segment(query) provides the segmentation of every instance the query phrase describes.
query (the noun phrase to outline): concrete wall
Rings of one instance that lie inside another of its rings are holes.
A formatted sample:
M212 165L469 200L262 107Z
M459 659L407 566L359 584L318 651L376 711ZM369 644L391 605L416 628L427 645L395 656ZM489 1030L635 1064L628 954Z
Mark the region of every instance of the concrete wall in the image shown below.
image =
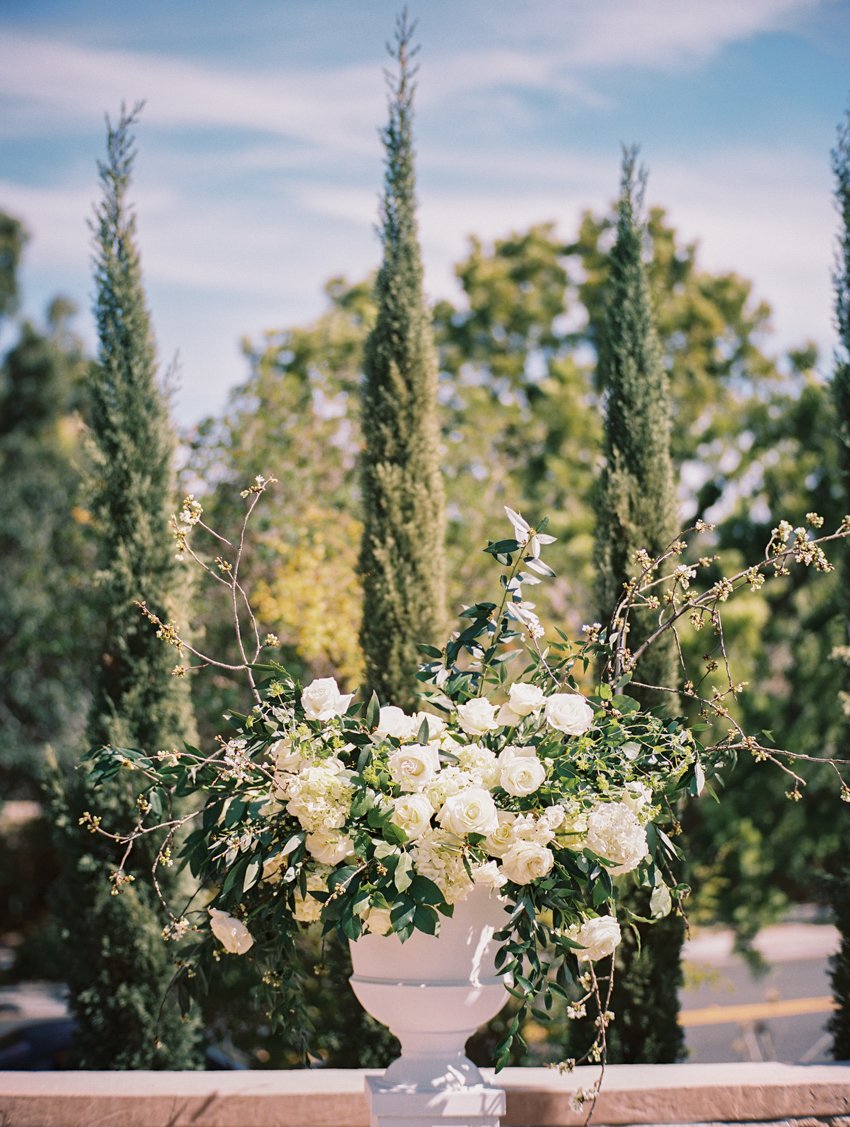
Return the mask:
M0 1127L368 1127L369 1117L363 1089L364 1073L350 1069L283 1072L256 1071L197 1073L0 1073ZM792 1124L802 1127L850 1127L850 1064L805 1065L768 1063L608 1066L593 1121L597 1126L649 1125ZM591 1085L598 1070L582 1069L564 1077L548 1069L505 1069L495 1080L507 1091L506 1127L579 1127L586 1115L572 1108L575 1089Z

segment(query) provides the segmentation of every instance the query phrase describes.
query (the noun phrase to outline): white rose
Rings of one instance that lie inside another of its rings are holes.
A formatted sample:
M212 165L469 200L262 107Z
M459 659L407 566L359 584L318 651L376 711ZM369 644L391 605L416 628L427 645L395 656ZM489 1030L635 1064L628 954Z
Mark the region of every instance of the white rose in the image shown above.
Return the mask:
M389 908L371 907L363 921L367 932L382 936L388 935L392 930L391 913Z
M637 816L645 821L648 810L652 802L652 792L648 785L639 781L633 781L627 784L626 793L623 797L623 801Z
M439 771L439 753L437 747L433 745L410 744L396 750L388 758L388 766L392 778L404 791L413 792L423 790Z
M375 730L375 735L382 737L386 736L400 740L415 739L420 725L415 717L407 715L400 707L389 705L380 708L378 725Z
M549 848L532 841L520 840L510 847L502 858L502 872L511 881L520 885L525 885L548 874L554 865L554 855Z
M515 683L510 687L508 704L513 713L521 717L527 716L542 705L545 699L543 691L540 687L525 683Z
M345 714L354 694L341 694L335 678L330 677L317 679L304 688L301 695L301 702L307 719L312 720L326 721Z
M459 836L470 834L489 835L498 829L498 813L494 802L488 791L480 787L471 787L447 799L438 816L438 820L445 829Z
M591 727L594 714L592 708L584 698L577 694L562 693L549 696L545 703L545 717L548 724L552 727L569 735L581 735Z
M514 829L517 816L507 811L497 810L498 824L496 830L490 833L484 843L485 848L491 856L502 857L517 840Z
M269 748L269 754L274 763L275 770L279 772L290 772L297 771L303 762L303 758L300 752L292 750L292 742L289 738L275 741Z
M446 728L446 721L432 713L419 711L415 714L416 728L414 735L416 735L421 727L423 721L427 721L429 733L429 740L439 740Z
M496 729L500 726L497 719L497 708L484 697L478 697L458 706L457 710L459 726L468 734L474 736L479 736Z
M594 961L611 956L621 939L621 931L617 920L612 916L602 916L587 920L581 927L568 929L567 937L581 944L583 950L575 951L576 958L581 961Z
M404 795L393 800L393 813L390 820L395 825L405 832L408 839L413 840L419 837L429 828L432 815L434 810L427 796L422 793L413 793Z
M614 802L599 804L588 817L585 845L597 855L615 863L608 871L614 876L634 870L647 854L647 840L645 830L635 814L624 802Z
M350 838L341 834L322 830L306 835L306 848L313 858L319 863L329 865L335 865L354 852L353 844Z
M509 747L503 750L498 759L499 765L499 785L509 794L515 796L526 796L537 790L546 778L546 769L543 763L538 759L534 748L530 747L517 748Z
M209 910L211 931L228 953L239 955L243 955L252 947L254 940L246 926L239 920L218 909L210 908Z
M472 870L473 878L476 885L486 887L492 890L497 890L502 888L506 882L507 878L503 875L495 861L491 861L479 865Z
M508 703L503 703L498 712L496 719L500 727L514 727L518 725L523 718L513 710Z

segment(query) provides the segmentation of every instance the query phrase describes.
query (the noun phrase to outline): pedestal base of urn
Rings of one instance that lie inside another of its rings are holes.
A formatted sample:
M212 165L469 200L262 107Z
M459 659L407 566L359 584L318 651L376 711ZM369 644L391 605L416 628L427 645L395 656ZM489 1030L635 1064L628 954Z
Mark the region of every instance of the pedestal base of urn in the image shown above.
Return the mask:
M370 1111L370 1127L498 1127L506 1109L506 1096L503 1090L490 1086L483 1079L479 1085L459 1087L455 1089L421 1089L405 1084L393 1084L385 1077L368 1077L366 1081L366 1093Z

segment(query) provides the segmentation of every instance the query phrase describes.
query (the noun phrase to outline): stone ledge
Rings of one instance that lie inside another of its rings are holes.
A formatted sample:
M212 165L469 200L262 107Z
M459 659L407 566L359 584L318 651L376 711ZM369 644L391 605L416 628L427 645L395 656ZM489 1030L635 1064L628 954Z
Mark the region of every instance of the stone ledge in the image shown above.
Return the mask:
M134 1072L0 1073L0 1126L5 1127L368 1127L369 1120L364 1088L364 1077L380 1073L351 1070L307 1070L287 1072ZM762 1062L754 1063L609 1066L592 1122L600 1127L683 1127L733 1125L794 1124L799 1127L850 1127L850 1063L807 1065ZM578 1127L586 1117L572 1109L573 1092L592 1083L597 1071L583 1068L563 1077L545 1068L507 1068L494 1079L508 1093L504 1127Z

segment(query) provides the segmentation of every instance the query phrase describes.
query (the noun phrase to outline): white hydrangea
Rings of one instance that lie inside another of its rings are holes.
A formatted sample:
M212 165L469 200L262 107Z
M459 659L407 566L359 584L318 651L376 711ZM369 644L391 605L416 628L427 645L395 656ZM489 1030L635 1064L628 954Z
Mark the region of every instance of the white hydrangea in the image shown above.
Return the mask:
M613 876L629 872L638 866L647 854L647 844L646 831L635 814L623 801L599 804L589 815L587 821L587 832L585 844L596 854L614 863L614 867L609 870Z
M448 798L477 784L473 774L456 765L448 765L438 772L426 787L425 792L435 810L440 810Z
M348 817L353 789L349 780L348 773L342 769L338 761L326 761L305 767L298 775L289 776L282 790L287 802L287 811L298 819L303 829L310 833L314 833L341 828Z
M310 892L327 892L327 878L329 870L321 869L309 874L306 881L307 895L302 897L300 886L296 888L293 914L295 919L303 923L312 923L320 920L323 902L312 896Z
M442 829L432 829L425 833L413 843L411 850L416 871L434 882L440 890L447 903L456 903L464 900L474 886L465 868L460 840L455 835Z
M460 745L452 749L458 759L460 768L466 772L474 782L488 789L497 784L499 771L496 754L492 750L476 743L466 745Z

